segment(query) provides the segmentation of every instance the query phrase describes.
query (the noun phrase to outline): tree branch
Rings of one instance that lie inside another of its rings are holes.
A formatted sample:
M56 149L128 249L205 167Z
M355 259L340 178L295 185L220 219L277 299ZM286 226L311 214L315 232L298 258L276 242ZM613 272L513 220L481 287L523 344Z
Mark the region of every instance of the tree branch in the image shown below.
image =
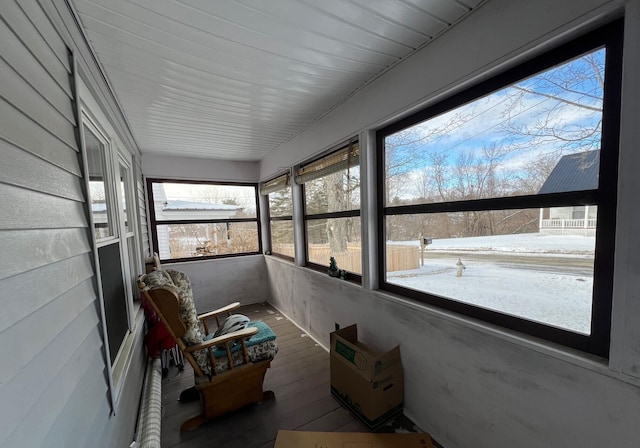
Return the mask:
M579 103L562 98L552 95L532 90L517 86L513 86L513 88L524 92L549 98L570 105L581 108L598 112L602 112L602 109L595 107Z

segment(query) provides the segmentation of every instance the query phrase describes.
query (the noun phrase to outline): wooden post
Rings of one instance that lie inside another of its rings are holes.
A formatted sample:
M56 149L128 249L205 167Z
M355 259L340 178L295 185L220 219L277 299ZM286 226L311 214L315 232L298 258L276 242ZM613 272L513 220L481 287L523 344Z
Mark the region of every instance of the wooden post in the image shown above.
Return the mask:
M420 248L421 254L421 266L424 266L424 254L425 248L424 239L422 234L420 234L419 237Z

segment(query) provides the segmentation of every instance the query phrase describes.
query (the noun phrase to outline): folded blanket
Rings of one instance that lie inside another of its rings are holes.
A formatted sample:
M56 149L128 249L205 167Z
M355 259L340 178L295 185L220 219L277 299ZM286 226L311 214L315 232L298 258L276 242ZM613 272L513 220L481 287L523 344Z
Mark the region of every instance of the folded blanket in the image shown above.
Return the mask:
M269 341L273 341L277 338L275 334L268 325L261 321L253 321L247 324L247 328L254 327L258 329L258 333L250 337L246 342L247 349ZM217 358L226 357L226 351L224 346L218 346L214 353L214 357ZM241 349L241 343L232 344L231 351L233 354ZM213 335L209 335L205 337L205 341L213 338Z

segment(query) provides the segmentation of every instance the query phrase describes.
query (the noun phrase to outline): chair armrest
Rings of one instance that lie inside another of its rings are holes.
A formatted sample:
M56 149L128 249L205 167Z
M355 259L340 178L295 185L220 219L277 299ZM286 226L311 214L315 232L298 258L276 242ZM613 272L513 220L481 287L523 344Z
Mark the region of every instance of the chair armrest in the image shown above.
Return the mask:
M249 327L214 338L210 339L198 344L192 345L187 346L184 350L190 353L196 351L205 349L225 343L234 340L247 338L254 335L258 333L258 328L254 327Z
M226 312L227 313L232 310L237 308L241 305L240 304L239 302L234 302L224 307L211 311L198 315L198 319L201 320L208 319L206 318L214 317L218 315Z

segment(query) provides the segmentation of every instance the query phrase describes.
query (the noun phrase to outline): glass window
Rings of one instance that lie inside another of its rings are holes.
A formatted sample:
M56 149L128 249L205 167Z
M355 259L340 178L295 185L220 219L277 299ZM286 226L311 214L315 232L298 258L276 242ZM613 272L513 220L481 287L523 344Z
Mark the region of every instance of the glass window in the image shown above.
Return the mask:
M116 243L103 246L98 249L100 274L105 315L109 345L110 362L113 364L129 331L129 324L128 305L125 299L126 295L125 290L125 281L123 275L123 267L121 261L120 244Z
M103 239L114 235L112 222L110 214L111 210L111 199L109 191L107 187L107 163L106 142L102 139L88 127L84 125L83 130L89 178L89 193L94 226L94 233L97 240Z
M520 331L602 355L608 354L617 166L617 132L619 119L620 51L617 27L609 27L566 45L379 131L379 176L384 180L379 199L384 217L380 247L385 250L380 265L381 288Z
M122 382L133 353L131 342L135 336L135 327L141 317L140 303L135 301L139 294L135 285L135 277L140 274L140 260L139 229L137 219L140 204L135 187L134 172L136 164L133 152L128 150L80 77L77 86L77 101L80 106L79 120L80 142L84 178L88 197L86 205L88 215L94 225L92 231L94 244L92 248L95 262L96 277L97 311L102 322L100 326L107 365L105 373L108 382L112 408L114 412L122 395Z
M385 136L385 202L387 206L402 203L421 204L588 190L597 189L601 142L606 49L601 48L510 85L389 135Z
M592 295L594 272L595 236L587 237L578 232L556 235L539 233L538 224L539 209L520 209L400 215L389 216L386 221L386 235L409 233L418 227L429 229L429 244L400 236L386 241L386 252L396 251L387 260L386 281L390 284L477 306L583 334L590 334ZM459 237L450 235L467 235L467 228L478 226L475 236ZM512 228L522 227L522 233L513 233Z
M124 224L126 232L131 232L131 208L128 207L128 204L133 204L131 196L131 192L128 187L131 183L129 173L129 168L119 162L119 181L121 193L122 201L123 214Z
M203 182L199 183L168 180L148 179L148 189L153 212L152 229L154 248L162 260L188 259L196 257L210 257L260 253L257 195L256 185Z
M359 279L362 272L361 258L360 196L359 146L357 141L352 141L326 156L302 166L296 171L296 182L304 185L305 222L307 263L323 268L329 266L331 256L335 259L339 268L355 274L354 278Z
M293 212L292 203L292 194L289 174L285 174L262 184L260 189L262 194L267 196L268 200L268 208L270 227L270 245L272 254L279 255L291 260L295 258L294 245L294 234L292 216Z

